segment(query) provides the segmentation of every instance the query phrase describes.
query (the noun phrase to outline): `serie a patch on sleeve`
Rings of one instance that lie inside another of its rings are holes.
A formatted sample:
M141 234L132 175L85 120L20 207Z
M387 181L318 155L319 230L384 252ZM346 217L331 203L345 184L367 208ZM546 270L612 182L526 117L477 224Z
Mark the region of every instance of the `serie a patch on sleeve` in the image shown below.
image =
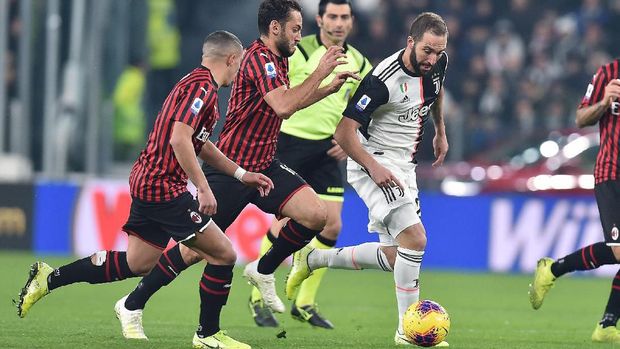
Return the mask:
M191 106L191 112L195 115L197 115L200 111L204 103L201 98L195 98Z

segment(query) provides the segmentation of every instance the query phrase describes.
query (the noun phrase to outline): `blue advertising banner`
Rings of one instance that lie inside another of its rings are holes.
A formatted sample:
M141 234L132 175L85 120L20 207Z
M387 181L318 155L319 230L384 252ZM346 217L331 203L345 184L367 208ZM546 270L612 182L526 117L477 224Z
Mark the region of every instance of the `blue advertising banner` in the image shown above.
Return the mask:
M74 212L76 201L80 188L76 184L70 183L63 183L41 182L35 186L34 229L33 249L35 253L44 254L68 254L72 253L72 229Z
M421 193L420 198L423 223L426 229L428 239L423 267L482 271L505 272L533 272L538 259L544 256L559 258L581 247L604 240L597 208L593 195L555 196L525 195L521 194L485 195L470 197L457 197L434 193ZM369 241L378 241L376 234L367 234L367 209L354 191L346 191L343 212L343 228L337 246L353 245ZM602 267L594 273L601 275L615 274L617 269Z

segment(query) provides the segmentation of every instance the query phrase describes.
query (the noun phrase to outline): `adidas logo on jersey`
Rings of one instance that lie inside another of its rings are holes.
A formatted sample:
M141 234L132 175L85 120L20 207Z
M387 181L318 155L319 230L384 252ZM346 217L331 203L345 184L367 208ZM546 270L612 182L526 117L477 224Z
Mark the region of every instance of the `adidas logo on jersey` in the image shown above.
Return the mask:
M409 102L409 98L406 94L404 97L400 102L401 103L407 103Z

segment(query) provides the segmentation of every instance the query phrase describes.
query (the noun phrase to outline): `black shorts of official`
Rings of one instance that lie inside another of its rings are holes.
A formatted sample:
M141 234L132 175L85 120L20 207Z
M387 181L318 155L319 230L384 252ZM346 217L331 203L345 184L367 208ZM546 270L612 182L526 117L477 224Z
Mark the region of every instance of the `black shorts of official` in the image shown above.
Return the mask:
M202 166L208 182L217 202L217 213L211 217L217 225L224 231L231 225L247 204L252 203L265 212L281 217L281 211L283 207L293 195L307 185L305 181L294 171L283 164L278 159L274 159L268 168L260 172L270 178L274 184L274 187L266 197L261 197L257 189L252 187L247 186L234 178L225 174L206 164Z
M596 184L594 190L606 243L609 246L620 246L620 181L615 181L611 180Z
M278 139L277 156L282 162L297 172L315 191L323 199L331 201L342 201L344 192L342 168L340 162L327 154L327 151L333 147L332 141L332 137L321 140L309 140L286 134L281 132Z
M171 200L162 202L149 202L133 197L132 200L129 218L122 228L126 233L137 237L153 246L163 250L167 245L170 238L179 241L191 239L197 233L204 231L208 225L212 223L211 217L199 212L199 205L196 199L188 191Z

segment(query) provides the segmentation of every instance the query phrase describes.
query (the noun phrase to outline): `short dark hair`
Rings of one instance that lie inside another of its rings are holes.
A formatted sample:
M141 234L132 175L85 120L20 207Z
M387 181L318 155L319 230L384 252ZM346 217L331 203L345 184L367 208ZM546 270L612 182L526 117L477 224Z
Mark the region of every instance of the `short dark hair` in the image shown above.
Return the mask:
M417 16L412 23L411 28L409 34L416 42L419 41L426 32L430 32L435 35L441 36L448 35L448 31L447 26L445 22L441 16L435 13L429 12L424 12Z
M221 56L230 54L232 49L242 50L243 46L241 42L237 36L227 31L223 30L219 30L214 32L210 34L204 39L203 46L203 56Z
M283 25L289 17L290 11L302 11L300 4L295 0L265 0L259 5L258 16L258 27L260 35L267 35L269 32L269 25L274 19Z
M321 18L323 16L326 10L327 5L330 3L337 4L335 5L340 5L344 4L349 5L352 14L353 10L352 5L350 0L320 0L318 10L318 14Z

